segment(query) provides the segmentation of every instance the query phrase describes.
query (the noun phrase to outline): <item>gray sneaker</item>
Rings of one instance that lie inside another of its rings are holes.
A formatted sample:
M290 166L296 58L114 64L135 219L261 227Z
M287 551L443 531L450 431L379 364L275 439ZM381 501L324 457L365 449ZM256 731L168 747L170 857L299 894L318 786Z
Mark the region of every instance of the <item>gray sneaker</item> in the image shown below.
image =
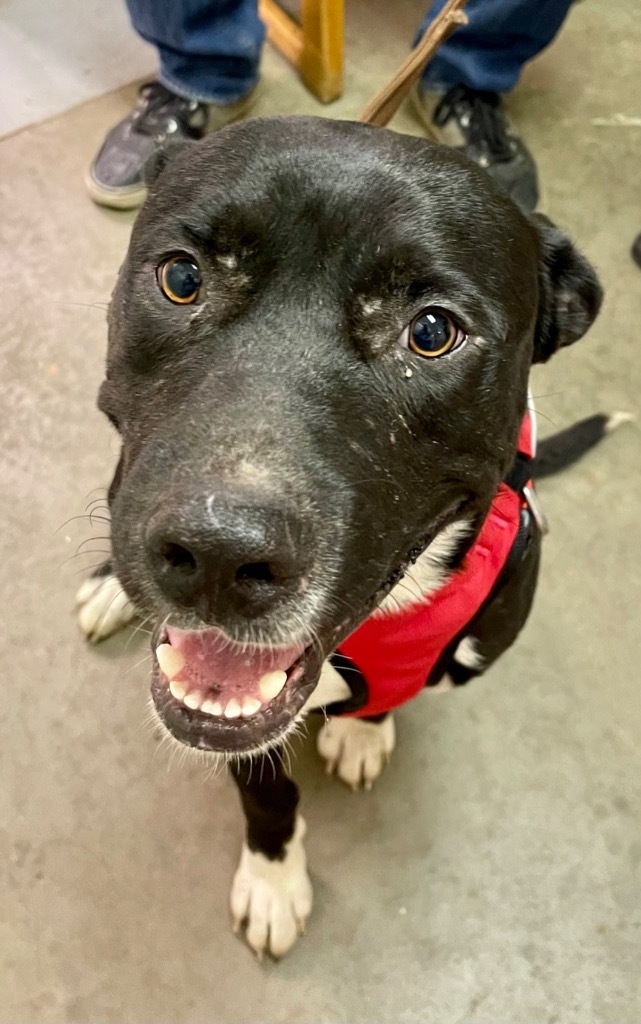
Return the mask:
M443 94L424 92L417 88L413 91L415 109L430 133L436 140L459 149L487 171L500 187L526 211L532 211L536 208L539 198L537 169L530 152L509 123L501 107L499 93L476 90L463 85L456 85Z
M150 156L170 139L199 139L210 129L218 128L243 116L248 112L253 93L228 106L209 105L178 96L158 82L150 82L141 87L138 100L131 113L109 131L102 146L86 174L85 182L91 198L98 204L119 209L131 209L141 205L147 195L143 180L143 169Z

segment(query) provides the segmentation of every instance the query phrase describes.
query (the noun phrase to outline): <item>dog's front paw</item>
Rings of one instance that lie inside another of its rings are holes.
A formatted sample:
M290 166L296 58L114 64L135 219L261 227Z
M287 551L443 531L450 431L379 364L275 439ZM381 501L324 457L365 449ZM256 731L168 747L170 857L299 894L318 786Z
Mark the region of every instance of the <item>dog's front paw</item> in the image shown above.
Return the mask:
M111 573L107 575L91 577L84 582L76 594L76 603L80 627L90 641L97 642L106 638L132 621L136 614L134 606L125 593L116 576Z
M271 860L261 853L252 851L244 843L239 866L233 880L230 900L233 928L236 932L245 921L247 941L260 960L266 951L276 958L283 956L294 944L298 936L303 934L306 920L312 909L312 887L307 871L303 840L306 824L299 814L294 834L285 847L285 856L280 860Z
M335 771L340 779L356 790L362 783L367 790L381 773L395 746L395 729L393 716L389 714L380 722L372 722L354 718L329 718L318 734L317 745L319 752L326 762L326 769L329 775Z

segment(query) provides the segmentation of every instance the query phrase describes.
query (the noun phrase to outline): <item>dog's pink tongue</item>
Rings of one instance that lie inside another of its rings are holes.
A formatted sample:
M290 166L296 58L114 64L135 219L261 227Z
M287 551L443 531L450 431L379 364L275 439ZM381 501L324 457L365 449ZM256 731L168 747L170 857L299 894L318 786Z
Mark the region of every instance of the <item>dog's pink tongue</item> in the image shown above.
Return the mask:
M213 628L201 631L187 631L174 627L167 627L167 638L173 650L179 653L183 664L179 672L173 673L192 686L213 694L238 695L259 694L260 682L266 673L277 671L287 672L303 651L302 647L288 647L268 648L252 645L245 646L233 643L219 630Z

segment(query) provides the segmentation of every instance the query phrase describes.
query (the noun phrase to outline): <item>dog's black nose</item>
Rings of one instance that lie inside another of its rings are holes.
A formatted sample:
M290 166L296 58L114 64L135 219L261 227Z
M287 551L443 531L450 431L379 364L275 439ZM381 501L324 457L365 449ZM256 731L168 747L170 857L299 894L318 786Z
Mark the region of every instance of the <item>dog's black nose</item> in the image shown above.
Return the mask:
M227 490L221 494L191 500L186 503L168 502L169 510L153 516L146 533L146 547L148 562L157 583L166 597L173 603L195 610L205 620L224 624L229 617L258 617L286 598L304 593L308 584L306 572L311 560L309 531L296 511L279 499L266 503L264 495L234 494Z

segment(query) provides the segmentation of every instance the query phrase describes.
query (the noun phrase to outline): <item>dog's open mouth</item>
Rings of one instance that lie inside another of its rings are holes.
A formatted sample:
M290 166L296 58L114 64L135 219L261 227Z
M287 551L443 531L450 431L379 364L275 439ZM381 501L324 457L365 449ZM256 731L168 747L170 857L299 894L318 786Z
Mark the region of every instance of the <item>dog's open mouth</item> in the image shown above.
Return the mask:
M317 682L321 664L311 647L243 645L231 641L221 630L214 628L192 631L166 626L155 639L155 660L151 691L156 710L167 729L181 742L205 750L246 753L272 743L287 731Z

